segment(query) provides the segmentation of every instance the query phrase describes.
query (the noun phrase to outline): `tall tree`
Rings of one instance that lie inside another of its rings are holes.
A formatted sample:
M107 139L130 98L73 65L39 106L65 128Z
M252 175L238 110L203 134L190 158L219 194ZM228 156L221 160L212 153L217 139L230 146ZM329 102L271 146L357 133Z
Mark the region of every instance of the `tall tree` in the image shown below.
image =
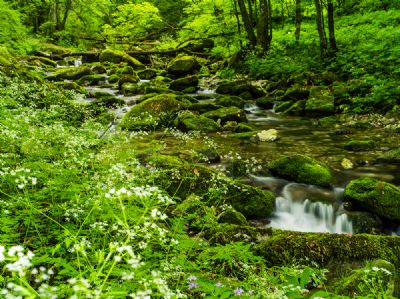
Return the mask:
M330 54L333 54L338 51L335 37L334 22L334 9L332 0L327 0L328 14L328 20L329 42L329 52L328 49L328 42L325 31L323 11L322 0L314 0L316 11L316 21L320 42L320 50L322 59Z
M298 44L300 39L301 25L302 19L301 0L296 0L295 9L295 25L296 29L295 32L296 44Z

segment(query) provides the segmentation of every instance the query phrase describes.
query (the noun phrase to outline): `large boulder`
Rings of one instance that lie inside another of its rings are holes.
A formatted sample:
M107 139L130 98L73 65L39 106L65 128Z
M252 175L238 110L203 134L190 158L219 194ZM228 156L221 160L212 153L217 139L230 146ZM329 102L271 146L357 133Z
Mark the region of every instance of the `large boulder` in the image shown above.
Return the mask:
M188 111L182 111L177 117L174 122L174 126L183 131L190 131L192 130L208 132L214 132L219 130L220 126L213 120L203 116L204 115L196 115L195 113Z
M400 221L400 189L389 183L373 178L364 177L351 181L346 187L344 191L344 200L350 202L354 205L389 220Z
M239 108L243 109L245 105L245 101L240 97L236 96L231 96L227 95L225 96L221 96L216 99L214 103L217 105L225 107L228 107L235 106Z
M131 108L131 110L127 113L125 115L121 121L120 125L123 129L134 130L148 130L166 126L172 123L178 111L183 110L191 104L189 103L177 100L175 95L171 94L160 94L144 101Z
M169 87L171 90L178 91L183 91L188 88L193 87L196 89L198 88L199 81L197 76L186 76L188 77L180 78L171 82Z
M193 193L200 196L206 202L210 205L217 205L228 204L241 213L247 218L264 218L272 215L275 204L275 196L271 193L236 181L229 178L213 169L204 166L199 164L188 163L175 157L159 155L155 155L148 158L147 162L162 170L158 173L159 177L156 181L170 194L184 199ZM216 193L213 191L222 191Z
M312 116L324 116L331 115L335 113L335 108L334 97L330 93L328 89L321 87L316 86L316 87L311 88L310 92L310 96L306 103L305 107L305 111L307 115Z
M230 106L232 107L225 107L212 111L204 113L203 116L212 119L216 121L220 120L221 124L224 124L229 121L243 122L247 122L246 114L244 110L234 106Z
M291 156L284 156L270 162L269 167L272 173L280 177L296 182L320 186L324 187L328 187L332 182L332 175L328 167L322 163L310 157L303 155L298 154Z
M203 52L204 50L208 50L213 48L214 46L214 41L211 39L206 38L204 39L203 39L191 41L186 45L185 44L184 48L189 50L193 52Z
M296 84L291 87L287 89L282 99L284 101L292 101L307 100L310 94L310 91L302 86L297 84Z
M47 77L48 80L54 80L54 81L67 79L65 80L76 80L84 76L93 74L90 68L86 66L79 66L81 67L72 68L60 69L55 72Z
M125 62L129 64L131 66L135 68L143 68L143 64L136 59L132 57L126 53L122 51L107 49L103 51L102 51L99 58L101 63L102 62L109 62L119 64L117 63Z
M195 73L196 71L200 69L200 65L196 58L191 56L181 56L174 59L168 64L167 69L168 73L174 75L179 76L183 76Z
M265 92L261 89L245 81L241 80L237 81L223 81L218 84L216 91L217 93L222 94L235 95L239 96L242 94L249 94L255 99L265 96Z

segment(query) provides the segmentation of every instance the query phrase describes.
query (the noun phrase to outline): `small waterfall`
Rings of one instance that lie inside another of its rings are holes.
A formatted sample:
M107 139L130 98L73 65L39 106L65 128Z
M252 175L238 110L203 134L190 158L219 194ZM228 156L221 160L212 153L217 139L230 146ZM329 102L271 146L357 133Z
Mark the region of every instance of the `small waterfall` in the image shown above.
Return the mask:
M271 227L289 230L308 232L319 232L342 233L352 233L353 231L351 222L346 214L339 214L332 205L319 202L313 202L307 199L300 201L294 200L291 189L292 183L285 186L282 192L282 197L278 197L276 200L276 211L270 225Z
M73 61L74 63L74 67L78 67L82 65L82 60L81 59L77 59Z

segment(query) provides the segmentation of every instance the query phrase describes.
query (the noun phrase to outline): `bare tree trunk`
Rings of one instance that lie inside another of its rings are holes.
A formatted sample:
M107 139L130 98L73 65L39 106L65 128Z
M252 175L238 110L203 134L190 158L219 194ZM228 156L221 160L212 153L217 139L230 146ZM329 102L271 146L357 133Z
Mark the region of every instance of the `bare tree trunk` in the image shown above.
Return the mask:
M253 30L253 22L250 18L245 4L244 0L238 0L238 3L242 17L242 18L244 25L246 31L252 48L255 48L257 44L257 40L255 34Z
M320 49L321 57L325 57L326 56L327 44L326 35L324 29L322 11L321 0L314 0L316 9L316 20L317 28L319 36L320 42Z
M332 0L328 0L327 2L328 6L328 23L329 37L330 49L333 53L338 51L335 37L334 22L334 8Z
M301 0L296 0L296 4L295 19L295 25L296 29L295 34L296 42L297 46L299 44L301 28L302 17L301 4Z

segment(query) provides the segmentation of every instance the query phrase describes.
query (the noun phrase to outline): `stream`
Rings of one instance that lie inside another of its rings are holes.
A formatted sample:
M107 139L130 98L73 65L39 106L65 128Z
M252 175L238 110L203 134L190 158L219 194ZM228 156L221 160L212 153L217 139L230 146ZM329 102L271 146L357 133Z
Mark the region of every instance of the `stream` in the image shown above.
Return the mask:
M271 219L264 220L263 224L280 229L310 232L353 233L353 224L343 208L342 197L344 188L348 182L361 176L372 177L400 185L400 166L396 165L377 163L377 158L383 153L396 145L400 144L400 135L388 132L381 128L370 127L366 137L366 129L355 125L345 126L337 125L327 127L320 125L317 120L303 117L294 117L276 113L272 110L265 110L250 102L245 106L248 122L259 130L277 129L279 138L276 142L251 142L228 137L217 133L210 134L220 147L235 149L242 157L259 159L263 161L270 161L282 155L287 155L296 153L309 155L329 165L333 171L335 183L331 189L324 189L319 187L291 182L269 175L251 174L245 182L273 192L277 195L275 213ZM118 90L111 87L87 86L88 93L105 92L123 99L126 103L123 107L112 110L116 116L117 122L136 102L141 95L128 97L121 95ZM365 151L348 151L343 148L344 143L352 139L362 139L367 137L379 141L376 149ZM203 84L198 92L192 96L201 95L202 101L212 101L216 95L213 88ZM343 158L350 160L353 166L346 170L342 165ZM79 101L84 102L90 102L95 99L82 97ZM387 233L396 234L396 227L386 230ZM74 61L70 67L82 65L79 61ZM141 80L140 84L150 80ZM221 164L227 163L222 159ZM174 146L172 141L169 146Z

